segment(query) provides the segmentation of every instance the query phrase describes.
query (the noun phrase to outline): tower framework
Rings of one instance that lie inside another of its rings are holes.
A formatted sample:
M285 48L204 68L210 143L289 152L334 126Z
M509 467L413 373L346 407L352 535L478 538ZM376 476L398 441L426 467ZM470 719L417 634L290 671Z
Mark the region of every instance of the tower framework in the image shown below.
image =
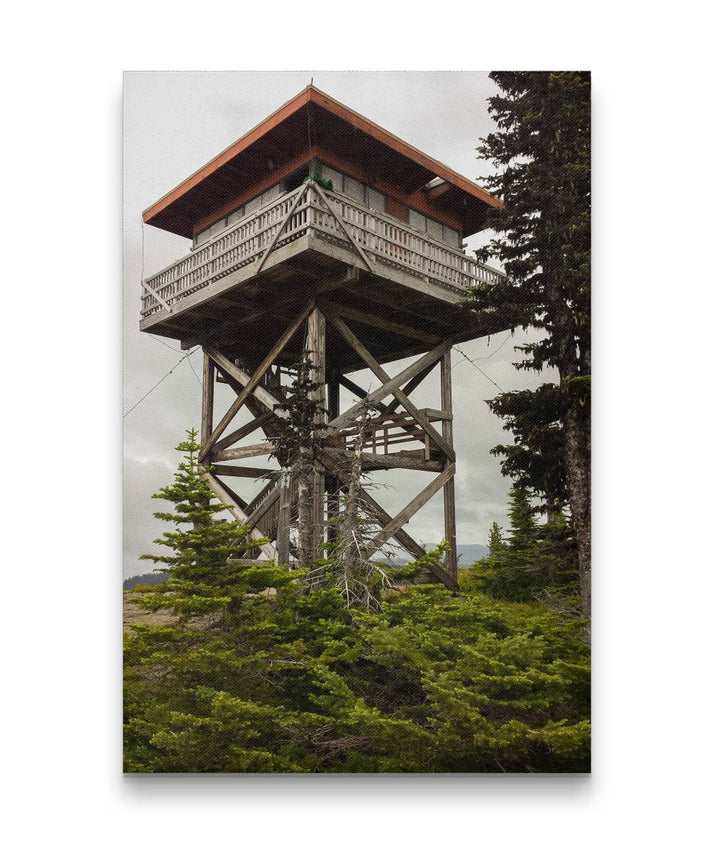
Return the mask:
M288 375L306 353L310 358L323 442L315 452L311 485L312 558L321 558L323 543L333 539L338 497L348 485L350 461L362 423L362 464L364 472L397 469L427 473L427 484L395 514L389 513L366 489L359 492L376 525L371 544L378 550L392 540L417 559L426 553L406 528L415 514L442 491L446 559L429 566L429 574L452 589L457 588L457 568L451 355L452 344L503 330L502 322L479 316L467 306L468 291L496 281L501 274L462 253L461 238L481 227L486 211L501 204L478 187L312 87L310 87L145 212L144 222L193 238L192 252L143 282L141 330L181 340L182 347L202 346L204 357L201 434L203 462L212 466L207 480L235 518L266 542L260 547L264 558L282 564L299 561L301 551L292 536L299 486L281 459L279 467L247 465L249 458L273 456L287 423ZM436 408L420 407L412 395L437 366L440 380ZM217 383L230 387L234 397L228 409L216 419ZM363 389L351 375L364 368L376 378L371 389ZM340 412L340 388L354 395L358 401ZM392 375L386 366L402 358L410 362ZM311 117L313 132L308 146L307 130Z

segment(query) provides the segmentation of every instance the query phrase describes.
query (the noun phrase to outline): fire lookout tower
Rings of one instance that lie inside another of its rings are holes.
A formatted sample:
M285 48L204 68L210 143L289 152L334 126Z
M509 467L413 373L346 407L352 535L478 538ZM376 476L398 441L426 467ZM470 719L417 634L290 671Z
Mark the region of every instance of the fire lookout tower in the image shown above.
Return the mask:
M215 493L256 536L271 539L261 548L266 558L284 564L298 554L291 540L291 513L298 488L278 470L228 463L272 453L284 411L287 371L309 351L318 399L325 409L326 442L318 454L312 484L314 551L325 540L332 515L330 496L345 484L350 443L366 401L376 408L364 430L363 470L398 468L426 471L433 479L394 517L364 491L362 496L377 520L377 548L393 539L416 558L425 551L404 529L410 519L434 494L443 490L445 537L451 546L444 565L435 564L430 572L452 590L457 587L457 572L450 352L453 344L500 331L483 323L463 304L469 287L494 280L501 275L464 254L462 239L481 230L489 210L502 204L478 186L310 85L143 213L143 222L193 240L191 253L143 282L140 331L180 340L184 348L203 346L204 358L200 457L213 468L208 479ZM410 399L411 394L439 363L439 408L418 408ZM215 383L228 383L236 397L227 412L214 421ZM350 372L369 367L380 385L368 393L346 375ZM250 500L238 480L266 479L263 489ZM414 358L408 367L391 378L382 365L403 358ZM340 386L361 401L340 413ZM241 444L259 428L265 441Z

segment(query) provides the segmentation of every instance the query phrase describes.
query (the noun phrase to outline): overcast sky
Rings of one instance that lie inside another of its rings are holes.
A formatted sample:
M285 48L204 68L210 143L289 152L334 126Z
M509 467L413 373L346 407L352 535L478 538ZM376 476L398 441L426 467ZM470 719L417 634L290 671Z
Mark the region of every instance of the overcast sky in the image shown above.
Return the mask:
M141 276L151 274L188 252L191 242L152 227L141 227L141 212L306 86L312 76L320 89L467 177L477 179L491 170L477 158L478 139L495 128L488 114L487 98L496 91L485 72L307 72L130 72L124 76L124 329L124 533L125 577L151 570L150 564L137 559L163 530L151 513L167 504L153 500L150 495L171 480L180 456L174 449L188 427L199 427L202 352L187 358L142 401L137 403L183 356L178 342L138 332ZM493 520L505 525L509 481L500 475L500 461L488 453L492 446L510 439L484 402L502 390L531 388L555 378L554 373L518 373L513 367L514 347L530 338L520 331L510 338L508 332L459 346L476 364L472 365L456 350L453 362L454 436L458 459L456 486L458 543L485 543ZM399 511L428 478L427 474L392 472L379 476L385 485L375 496L392 513ZM408 524L408 532L421 542L437 542L443 538L441 492ZM438 406L436 369L415 395L420 406ZM469 251L479 246L490 237L486 232L468 240ZM375 378L358 372L357 381L370 386ZM217 413L230 402L220 396Z

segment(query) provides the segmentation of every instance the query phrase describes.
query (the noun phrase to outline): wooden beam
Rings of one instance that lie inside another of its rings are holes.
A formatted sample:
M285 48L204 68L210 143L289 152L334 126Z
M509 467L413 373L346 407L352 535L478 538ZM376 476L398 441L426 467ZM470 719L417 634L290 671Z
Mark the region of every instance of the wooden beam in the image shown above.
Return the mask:
M229 512L237 521L243 525L247 525L248 517L238 506L233 500L231 494L223 483L210 473L207 472L202 475L207 481L213 491L223 504L230 506ZM276 557L276 548L270 543L264 543L259 548L270 560L274 561ZM267 536L257 528L253 528L250 533L253 539L257 540L266 538Z
M433 370L438 361L436 361L421 371L402 388L402 391L408 396L420 385ZM395 396L387 405L387 412L394 412L400 405L400 400Z
M300 201L307 195L308 189L308 185L304 183L298 190L295 198L289 210L285 216L279 228L260 260L255 271L256 276L261 271L270 253L273 249L279 239L281 234L297 207Z
M247 525L255 526L275 504L279 498L280 490L279 485L275 485L262 500L256 508L252 510L249 516Z
M449 574L457 580L457 545L455 495L454 474L445 484L443 488L443 497L445 540L449 542L446 565ZM441 407L450 413L450 418L443 421L442 428L443 439L453 449L452 402L451 352L449 348L441 360Z
M214 381L215 369L208 354L203 352L203 373L202 394L201 417L201 428L200 443L204 446L212 433L213 419L214 395Z
M380 524L384 527L391 522L392 518L378 502L365 490L360 488L359 495L366 507L370 509ZM426 551L401 527L393 536L398 543L413 556L418 559L426 556ZM319 456L326 469L331 473L344 485L348 485L348 475L335 466L337 459L323 451ZM457 591L457 581L452 579L447 573L444 568L437 563L432 563L427 570L450 590Z
M327 421L325 383L326 367L326 323L325 316L317 307L309 313L307 328L306 346L313 366L310 372L310 380L319 386L310 396L323 408L315 417L316 425L325 425ZM324 541L325 507L325 474L316 466L313 474L312 487L313 513L312 525L313 541L313 558L320 558L319 545Z
M290 539L291 505L292 500L290 483L291 483L290 473L289 469L283 469L279 483L279 505L276 542L277 554L276 561L278 565L288 565L290 558Z
M215 445L213 449L218 450L226 449L234 443L248 435L258 428L265 424L270 418L272 414L268 412L258 417L253 419L245 425L220 440Z
M271 442L261 442L263 443L254 444L243 447L226 449L212 452L211 462L222 461L235 460L263 455L271 455L275 450L275 444Z
M395 378L391 378L378 389L368 394L366 401L372 404L380 401L391 393L397 394L402 384L403 384L423 369L436 363L448 346L446 340L424 355L410 366L399 373ZM342 428L358 416L364 410L364 402L359 402L328 424L333 428Z
M255 479L266 478L278 472L277 470L268 468L247 467L219 464L212 464L212 473L221 476L230 476Z
M241 408L247 399L253 392L268 369L285 348L312 310L314 305L314 299L308 303L300 314L286 330L283 335L262 361L246 384L243 390L220 421L203 447L198 459L202 460L207 456L215 442L219 439L231 421Z
M205 348L215 364L227 375L242 386L246 386L250 380L250 376L238 367L235 364L214 348L209 347ZM258 383L252 392L252 396L262 404L269 410L279 416L288 415L280 408L280 402Z
M443 462L432 460L428 461L421 457L402 452L386 454L375 454L362 452L363 469L388 469L395 468L434 472L441 472L444 468ZM353 453L345 450L327 448L326 453L337 458L350 460Z
M330 319L335 327L366 363L380 381L386 384L391 381L390 377L369 351L341 318L331 315ZM402 390L398 389L395 395L407 412L411 414L418 424L423 428L425 432L445 454L451 462L456 458L452 448L435 429L426 417L410 400Z
M199 344L218 344L227 336L232 336L250 324L267 317L268 312L266 307L256 309L251 307L252 311L245 310L246 314L219 324L213 324L204 338L189 338L182 341L180 346L184 349L188 349ZM341 274L322 281L314 286L313 290L314 296L357 282L359 278L359 269L353 265L348 265ZM278 299L273 301L273 310L278 313L289 310L298 303L298 295L292 290L290 296L282 297L278 295Z
M350 242L362 259L370 273L374 273L374 268L364 250L351 234L343 220L343 218L338 216L337 212L331 205L321 186L314 181L310 183L323 201L328 211L334 218Z
M410 536L401 527L393 536L401 545L408 552L417 559L425 557L427 552ZM392 518L373 498L366 490L360 489L359 494L366 506L371 509L382 526L390 523ZM442 583L451 590L458 591L457 581L452 579L447 573L444 568L437 563L433 563L428 570Z
M428 343L434 345L440 342L443 337L422 331L411 326L397 322L363 310L332 302L323 302L322 307L334 315L353 320L408 338Z
M373 543L379 548L394 536L403 526L407 524L412 516L428 502L430 498L452 478L455 472L455 467L454 463L449 463L445 470L428 485L406 506L392 520L387 523L379 534L373 539Z
M425 189L425 194L429 202L434 202L454 186L445 180L444 182L433 187Z

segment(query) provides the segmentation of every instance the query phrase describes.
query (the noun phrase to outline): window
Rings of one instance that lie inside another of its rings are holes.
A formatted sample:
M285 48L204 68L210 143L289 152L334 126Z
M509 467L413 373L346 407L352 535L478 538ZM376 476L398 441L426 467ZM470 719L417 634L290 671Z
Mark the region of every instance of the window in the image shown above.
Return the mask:
M377 211L385 212L386 208L386 199L383 194L370 187L367 188L368 196L367 203L369 207Z
M412 209L409 209L409 222L412 227L424 232L427 231L425 216Z
M243 218L245 213L245 207L246 206L242 205L228 216L228 225L234 224Z
M455 230L443 225L442 229L443 233L443 241L453 247L460 248L461 244L460 238L460 234Z
M281 186L277 184L265 191L260 198L261 198L261 205L264 206L270 203L276 199L280 194L281 190Z
M321 172L322 178L332 181L333 185L333 191L336 192L343 193L343 177L341 173L323 164L321 166Z
M197 234L195 238L195 246L198 246L206 242L210 239L211 235L211 229L207 227L206 229Z

